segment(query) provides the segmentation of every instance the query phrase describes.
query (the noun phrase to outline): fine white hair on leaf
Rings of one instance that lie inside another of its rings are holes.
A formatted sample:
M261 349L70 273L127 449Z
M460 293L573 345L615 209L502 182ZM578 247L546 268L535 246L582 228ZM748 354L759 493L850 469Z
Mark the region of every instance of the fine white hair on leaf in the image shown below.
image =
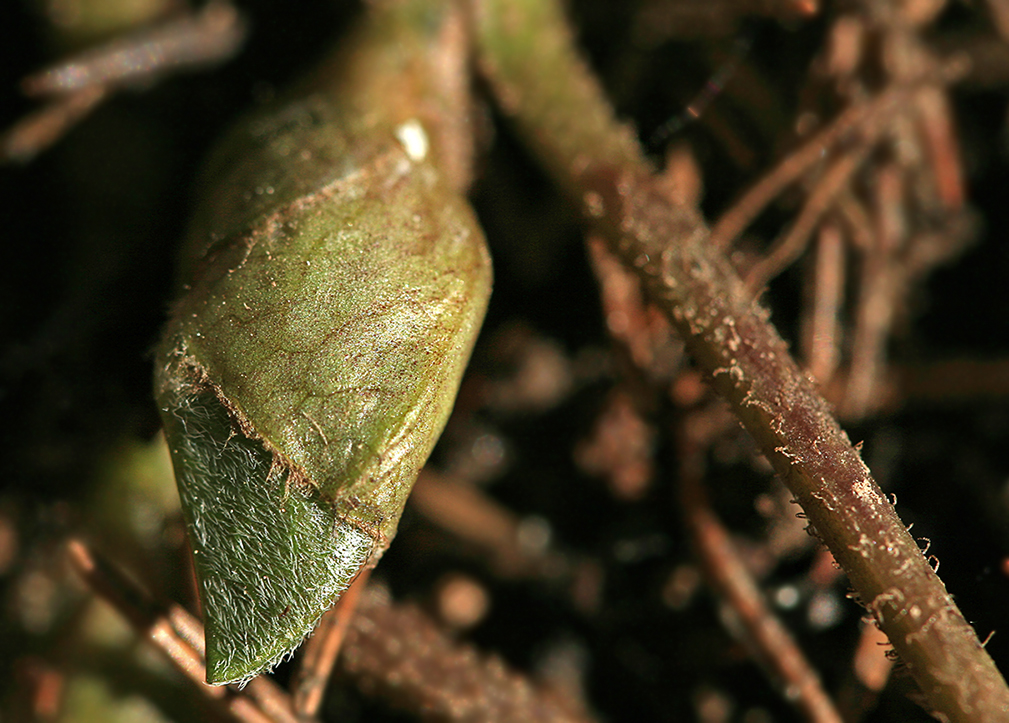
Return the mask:
M367 533L342 519L334 504L304 486L288 488L287 473L276 469L272 454L259 442L234 431L229 412L208 389L181 399L176 412L184 434L174 436L173 457L191 536L208 631L208 679L215 684L245 682L261 672L272 669L292 653L368 561L376 541Z

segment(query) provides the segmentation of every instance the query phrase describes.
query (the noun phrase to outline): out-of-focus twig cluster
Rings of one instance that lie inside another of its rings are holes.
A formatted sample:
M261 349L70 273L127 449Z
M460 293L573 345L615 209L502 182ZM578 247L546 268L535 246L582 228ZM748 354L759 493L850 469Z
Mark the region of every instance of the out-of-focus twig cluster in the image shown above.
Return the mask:
M906 312L915 282L954 256L972 239L972 222L966 207L959 146L948 98L948 85L963 77L968 67L956 57L943 59L926 44L921 33L942 8L942 3L869 3L852 6L832 19L824 49L815 62L803 95L807 104L796 120L797 148L738 200L714 225L713 242L729 248L761 211L793 185L802 189L803 201L795 219L759 259L745 262L745 275L754 294L810 249L800 350L809 370L826 387L843 378L836 401L844 417L859 418L872 411L886 367L887 349L894 327ZM853 286L855 298L846 298Z

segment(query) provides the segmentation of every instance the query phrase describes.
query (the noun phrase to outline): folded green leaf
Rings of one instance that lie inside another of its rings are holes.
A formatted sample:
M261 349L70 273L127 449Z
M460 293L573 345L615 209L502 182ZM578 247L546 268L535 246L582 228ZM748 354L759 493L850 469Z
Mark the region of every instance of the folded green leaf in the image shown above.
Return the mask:
M361 34L341 61L347 70L330 88L320 88L245 122L226 139L210 165L205 196L194 222L183 271L184 293L176 304L157 357L156 392L172 454L199 580L207 632L207 677L212 684L244 680L271 666L293 650L364 566L376 562L393 537L410 489L445 424L486 307L492 276L483 237L465 199L441 177L438 132L421 113L426 90L417 88L416 62L438 46L440 29L451 15L440 4L410 1L393 4ZM394 109L373 108L376 87L396 92Z

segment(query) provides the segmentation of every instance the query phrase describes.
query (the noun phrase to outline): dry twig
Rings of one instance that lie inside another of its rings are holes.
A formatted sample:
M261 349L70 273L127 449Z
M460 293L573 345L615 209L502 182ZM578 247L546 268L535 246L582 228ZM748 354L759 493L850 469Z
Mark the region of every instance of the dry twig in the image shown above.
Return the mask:
M417 608L407 605L390 605L384 595L372 589L360 601L346 638L340 664L342 672L354 679L361 689L418 712L427 720L462 722L495 721L499 723L543 723L586 722L592 720L583 710L570 710L568 699L561 700L535 687L525 678L509 670L496 658L483 659L471 648L453 643Z
M144 590L79 540L72 540L66 545L70 562L92 590L114 607L134 628L141 637L149 640L169 658L220 715L241 723L298 723L288 696L271 681L261 677L253 680L244 692L233 686L215 687L205 684L206 675L203 659L203 628L187 611L175 604L170 604L166 610L161 610Z
M299 660L298 668L292 683L294 708L300 718L309 718L317 715L334 666L357 606L357 602L370 576L370 569L364 569L340 599L335 607L324 614L312 635L304 644Z
M703 486L704 452L712 434L719 431L719 421L704 420L703 411L685 416L677 436L680 462L680 498L686 523L692 540L715 593L725 600L738 624L736 631L741 634L751 653L776 680L786 699L802 712L806 719L814 723L841 723L841 716L824 690L817 674L780 620L772 613L710 504Z
M161 77L184 69L201 68L220 63L234 56L246 36L245 23L235 8L224 0L213 0L198 12L171 19L153 28L145 29L69 58L56 65L26 77L21 84L27 96L53 98L47 106L23 119L0 136L0 161L26 162L53 144L117 90L133 85L149 83Z

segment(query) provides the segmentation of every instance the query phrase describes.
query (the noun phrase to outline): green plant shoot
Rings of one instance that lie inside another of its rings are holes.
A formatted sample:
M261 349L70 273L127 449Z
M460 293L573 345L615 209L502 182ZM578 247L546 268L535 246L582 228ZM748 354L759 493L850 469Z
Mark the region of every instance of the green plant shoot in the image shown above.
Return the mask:
M392 539L412 484L447 420L488 301L492 276L484 238L461 192L468 140L459 136L455 101L443 83L446 52L458 65L466 61L454 3L398 0L375 5L365 25L292 97L245 120L226 137L211 160L183 257L182 288L158 350L155 385L188 527L206 625L208 683L245 681L287 657L365 566L374 565Z

